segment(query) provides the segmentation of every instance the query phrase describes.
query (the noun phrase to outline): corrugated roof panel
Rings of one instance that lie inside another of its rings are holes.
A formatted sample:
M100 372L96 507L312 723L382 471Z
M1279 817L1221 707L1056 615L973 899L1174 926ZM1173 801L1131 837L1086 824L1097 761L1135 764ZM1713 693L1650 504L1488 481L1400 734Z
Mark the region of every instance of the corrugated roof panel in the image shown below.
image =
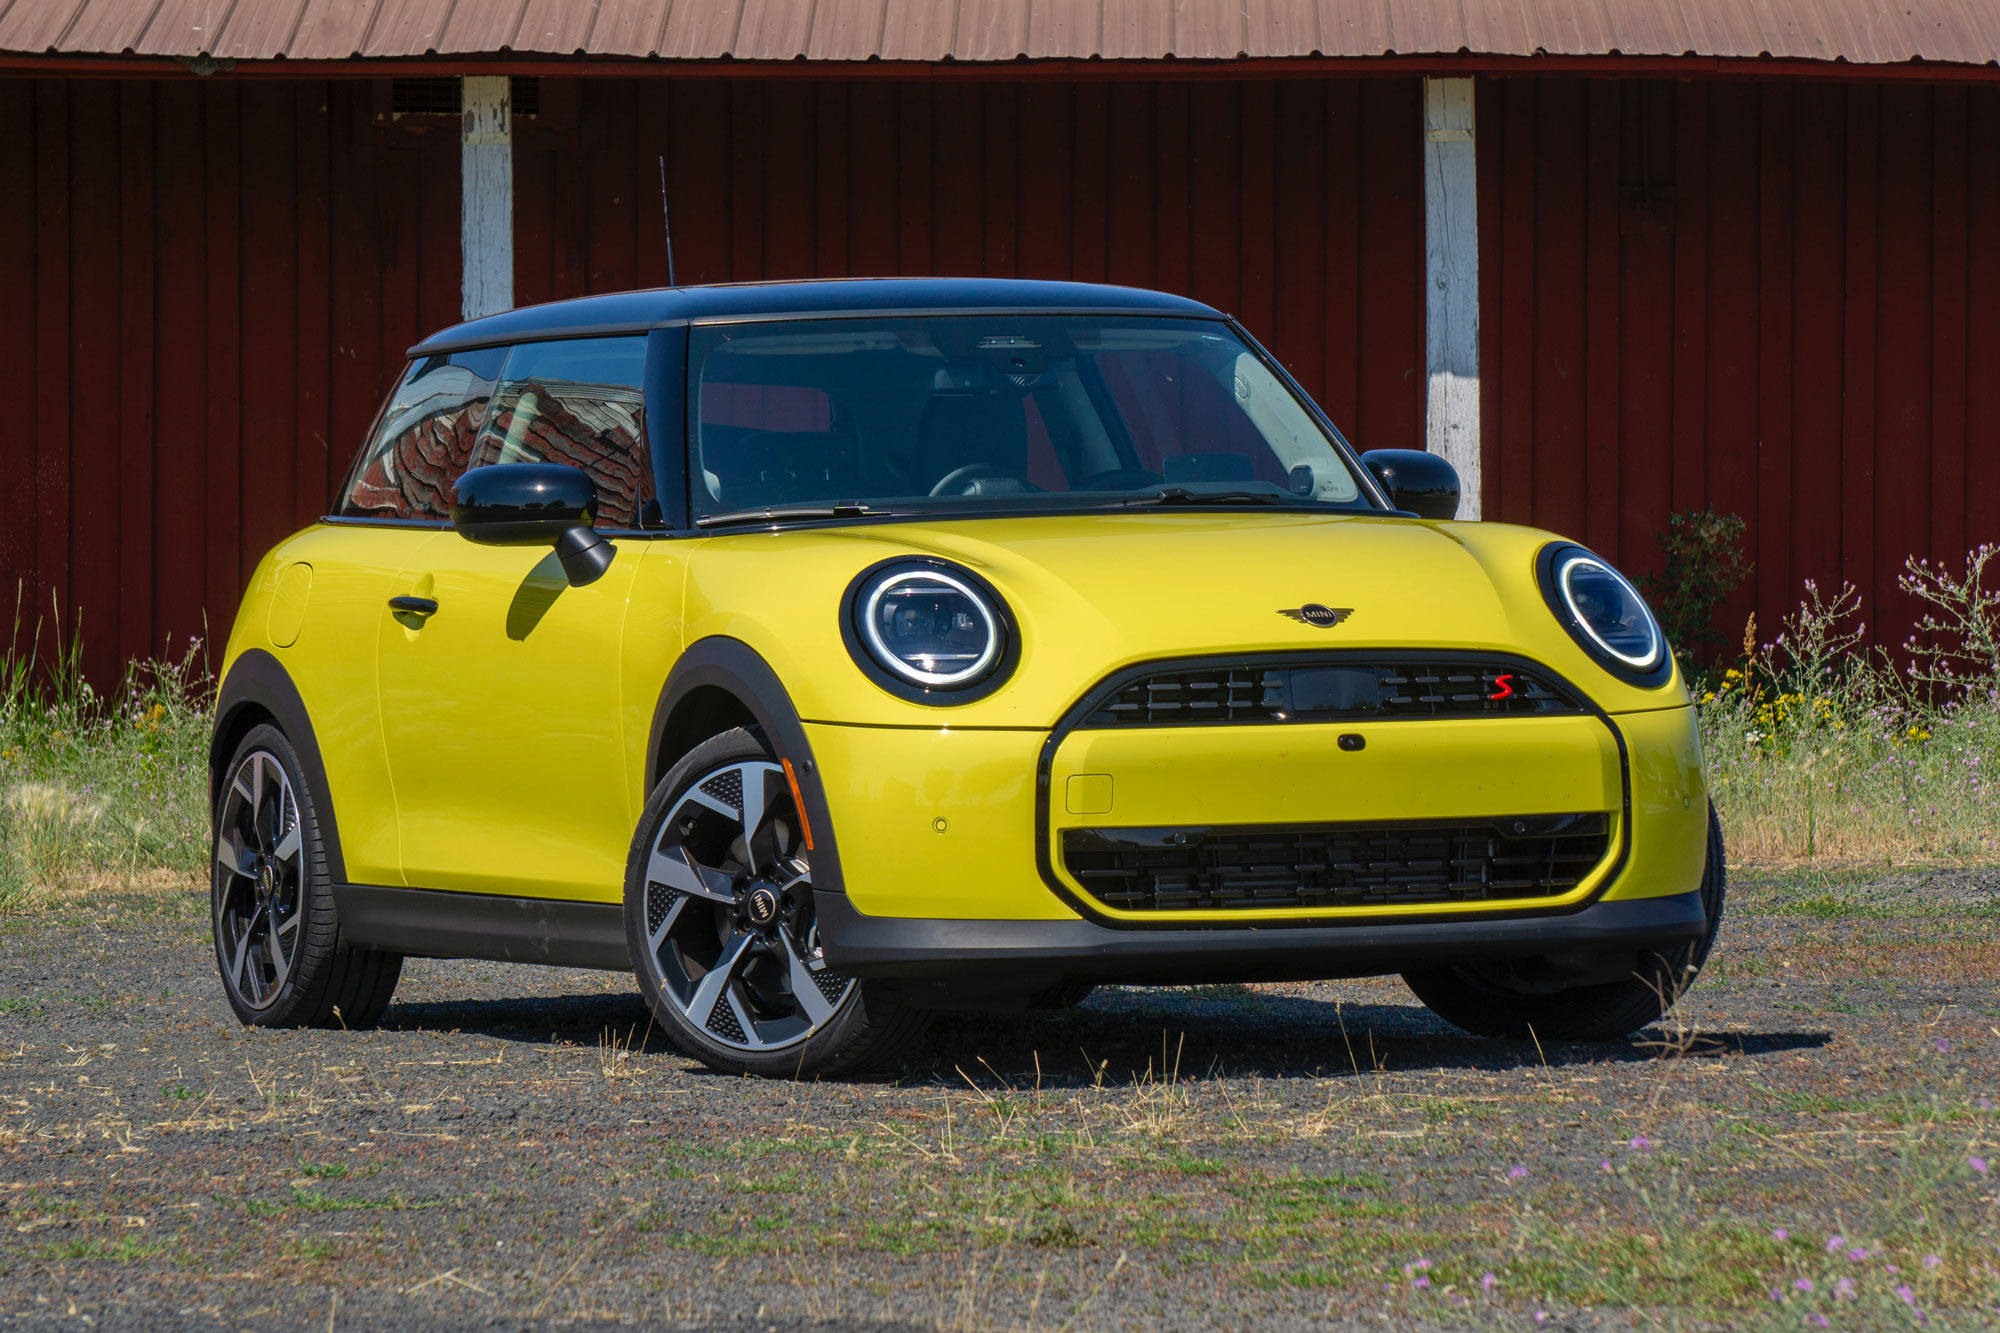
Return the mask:
M237 4L228 16L215 44L210 48L213 54L232 59L270 59L288 52L302 17L306 0L290 0L290 3Z
M340 59L350 57L361 50L371 22L383 0L309 0L292 41L290 56L299 59Z
M542 47L521 41L526 0L451 0L441 31L432 47L441 54L474 54L505 50L542 51ZM590 6L581 3L574 7L587 12Z
M1319 48L1317 12L1312 0L1244 0L1244 41L1245 54L1255 58L1315 51Z
M743 0L673 0L664 28L657 55L673 59L712 59L732 54L742 14Z
M1039 59L1079 59L1101 50L1102 5L1099 0L1030 0L1026 55Z
M807 57L813 60L863 60L880 53L880 43L886 35L883 24L885 0L818 0L813 12L812 28L808 38Z
M1169 54L1197 54L1193 48L1184 51L1177 49L1173 40L1173 13L1171 5L1160 0L1102 0L1102 14L1098 53L1108 59L1143 59L1160 58Z
M744 0L742 18L732 55L742 59L769 60L791 60L803 55L806 50L810 22L814 6L811 0Z
M529 0L511 45L515 48L558 54L585 52L594 49L593 31L602 18L599 4L581 4L571 0Z
M933 0L886 0L878 49L884 60L938 60L950 53L958 6L941 4Z
M589 53L613 56L644 56L652 53L660 40L670 0L602 0L590 36Z
M420 56L436 49L443 36L443 28L452 6L452 0L384 0L368 31L366 48L360 53L369 56Z
M387 58L478 54L656 56L666 59L1008 61L1021 57L1122 59L1425 55L1684 56L1840 60L1866 65L1927 61L1982 65L2000 64L2000 0L11 0L0 0L0 52L194 56L205 53L241 59Z
M956 37L951 51L955 59L970 61L1007 61L1016 59L1027 50L1029 23L1029 0L992 0L988 3L976 5L960 4Z
M141 34L123 44L140 55L192 55L204 52L215 53L224 40L223 26L234 6L231 0L162 0ZM297 8L294 2L269 7L289 9L291 18L296 18ZM130 7L134 9L153 9L151 5Z
M122 53L139 41L155 8L153 0L143 3L121 3L117 0L84 0L80 3L40 3L36 0L17 0L7 17L9 28L13 22L39 20L40 34L26 33L23 38L43 48L59 43L64 50ZM13 36L0 27L0 38Z
M1173 0L1169 47L1173 51L1199 51L1205 58L1236 58L1244 54L1243 25L1243 7L1239 0Z

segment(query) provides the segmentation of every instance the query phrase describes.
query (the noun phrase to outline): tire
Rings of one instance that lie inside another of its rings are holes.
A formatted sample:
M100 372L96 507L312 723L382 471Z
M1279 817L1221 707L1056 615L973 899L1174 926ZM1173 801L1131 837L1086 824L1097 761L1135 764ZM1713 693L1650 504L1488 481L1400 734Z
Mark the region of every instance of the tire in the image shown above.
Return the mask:
M348 945L341 939L315 796L292 745L278 727L264 723L251 730L232 755L213 817L211 848L211 923L218 967L228 1002L243 1025L266 1027L373 1027L388 1005L400 975L403 955Z
M1706 865L1700 889L1707 920L1705 934L1670 951L1645 956L1630 976L1615 981L1550 990L1526 991L1515 982L1516 972L1505 963L1468 963L1404 973L1404 979L1419 1000L1442 1019L1468 1032L1485 1037L1566 1041L1605 1041L1621 1039L1664 1017L1673 1002L1691 986L1714 945L1726 902L1726 859L1719 821L1710 805Z
M703 742L675 765L648 799L628 859L625 889L626 934L640 987L662 1031L687 1055L720 1072L803 1079L858 1074L889 1060L923 1030L928 1015L902 1003L894 991L878 983L827 972L816 940L808 849L787 777L759 735L739 728Z

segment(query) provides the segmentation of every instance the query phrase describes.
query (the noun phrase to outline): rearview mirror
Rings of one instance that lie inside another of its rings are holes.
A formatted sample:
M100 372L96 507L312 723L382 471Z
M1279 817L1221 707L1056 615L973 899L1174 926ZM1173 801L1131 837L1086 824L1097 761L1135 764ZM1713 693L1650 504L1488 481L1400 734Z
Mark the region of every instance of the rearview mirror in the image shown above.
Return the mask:
M1456 516L1461 494L1459 477L1452 465L1438 455L1418 450L1380 449L1362 453L1361 460L1378 481L1395 507L1426 519L1449 520Z
M573 587L595 582L609 568L616 551L592 526L599 506L595 484L583 471L566 465L547 463L507 463L470 469L458 480L452 512L453 525L465 538L479 544L501 546L553 546Z

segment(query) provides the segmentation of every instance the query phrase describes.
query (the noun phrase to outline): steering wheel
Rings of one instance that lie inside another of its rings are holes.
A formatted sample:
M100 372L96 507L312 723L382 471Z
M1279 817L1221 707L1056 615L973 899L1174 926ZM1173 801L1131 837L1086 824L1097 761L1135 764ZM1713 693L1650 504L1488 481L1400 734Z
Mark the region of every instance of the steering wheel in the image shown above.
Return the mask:
M928 493L930 497L940 497L957 493L966 493L960 490L965 483L990 477L999 477L1004 475L991 464L981 461L975 461L954 469L941 478Z

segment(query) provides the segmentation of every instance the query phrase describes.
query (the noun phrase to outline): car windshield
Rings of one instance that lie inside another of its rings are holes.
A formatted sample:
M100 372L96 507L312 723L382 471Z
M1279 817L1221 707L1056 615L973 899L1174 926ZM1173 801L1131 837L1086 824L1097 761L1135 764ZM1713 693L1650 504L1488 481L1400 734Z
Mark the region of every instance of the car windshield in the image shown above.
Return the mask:
M835 319L698 326L691 331L690 437L693 442L692 497L696 520L710 527L765 517L835 517L879 512L964 514L1194 504L1372 509L1343 448L1258 354L1218 320L983 314L933 317Z

